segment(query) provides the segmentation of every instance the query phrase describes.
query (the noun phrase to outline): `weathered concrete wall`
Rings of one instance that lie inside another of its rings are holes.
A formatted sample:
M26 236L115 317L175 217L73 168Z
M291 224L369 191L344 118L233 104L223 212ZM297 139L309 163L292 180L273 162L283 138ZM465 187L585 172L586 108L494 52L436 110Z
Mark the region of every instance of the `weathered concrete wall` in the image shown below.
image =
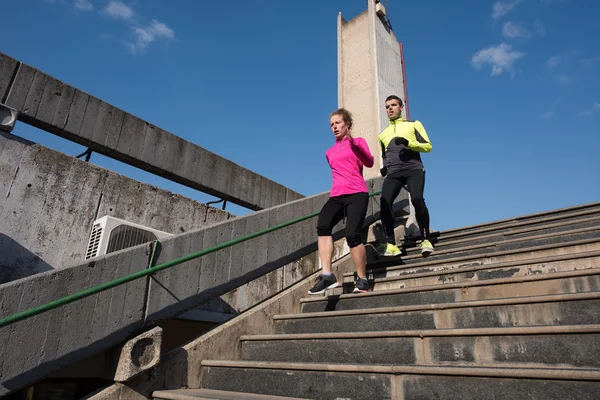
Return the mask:
M150 279L142 278L0 329L0 396L20 388L72 362L83 359L120 342L128 336L161 319L177 315L213 298L220 296L261 276L316 251L315 216L307 220L266 234L156 273ZM105 282L147 268L150 247L141 245L130 249L100 257L96 260L70 268L52 271L0 285L0 315L7 316ZM196 251L200 248L207 248L320 210L329 193L322 193L245 216L235 218L163 241L157 254L157 264L169 261ZM372 197L365 224L370 225L380 212L376 199ZM373 192L381 189L381 178L369 183ZM344 224L339 224L335 231L336 236L343 232Z
M179 347L205 333L217 325L226 321L283 291L318 270L319 266L317 251L257 278L242 286L200 305L194 309L179 315L175 318L159 321L159 325L163 328L163 342L162 351L165 353ZM115 348L96 354L89 358L69 365L56 373L51 375L50 378L82 378L105 377L109 374L114 373L114 367L110 363L111 354L119 352L122 345L118 344ZM336 242L337 246L341 248L340 243L345 239L341 239ZM211 317L213 322L198 322L205 320L211 321Z
M340 13L338 17L338 106L347 108L353 113L355 118L353 131L356 135L364 137L376 159L373 167L364 171L365 178L369 179L379 176L382 163L380 149L377 137L380 131L389 124L384 108L385 98L394 93L404 100L404 89L399 44L394 34L378 17L375 10L375 1L369 0L367 10L349 21L345 21Z
M199 190L253 210L266 208L303 197L302 195L196 145L176 136L31 67L0 53L0 99L6 99L5 103L20 112L19 120L88 147L97 152L179 183Z
M173 193L129 178L9 134L0 132L0 284L48 270L71 267L83 262L93 222L97 218L109 215L173 234L179 234L230 218L231 214Z

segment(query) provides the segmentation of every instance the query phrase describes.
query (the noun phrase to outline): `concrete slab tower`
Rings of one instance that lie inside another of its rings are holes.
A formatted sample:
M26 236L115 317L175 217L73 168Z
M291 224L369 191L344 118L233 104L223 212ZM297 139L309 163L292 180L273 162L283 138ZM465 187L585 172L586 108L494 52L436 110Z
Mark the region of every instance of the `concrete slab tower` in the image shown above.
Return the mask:
M353 114L355 122L352 134L365 138L375 158L375 165L371 168L365 168L363 176L367 179L379 176L382 162L377 136L387 125L389 121L384 110L385 97L394 94L402 98L406 106L403 117L408 119L408 106L402 50L402 46L397 40L391 27L384 4L378 0L367 0L368 9L349 21L344 20L340 12L338 16L338 105L347 109Z

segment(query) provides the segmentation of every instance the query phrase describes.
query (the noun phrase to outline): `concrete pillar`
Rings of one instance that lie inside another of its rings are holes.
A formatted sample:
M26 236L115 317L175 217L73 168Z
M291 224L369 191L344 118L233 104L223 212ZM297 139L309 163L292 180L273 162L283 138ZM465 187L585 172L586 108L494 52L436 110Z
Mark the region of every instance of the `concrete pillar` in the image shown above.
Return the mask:
M375 158L375 166L364 170L364 178L368 179L379 176L382 162L377 136L387 125L389 121L384 111L385 98L393 93L405 101L406 99L400 44L392 31L383 5L377 0L368 0L368 9L348 22L344 20L341 13L338 16L338 105L351 111L354 117L353 135L365 138Z

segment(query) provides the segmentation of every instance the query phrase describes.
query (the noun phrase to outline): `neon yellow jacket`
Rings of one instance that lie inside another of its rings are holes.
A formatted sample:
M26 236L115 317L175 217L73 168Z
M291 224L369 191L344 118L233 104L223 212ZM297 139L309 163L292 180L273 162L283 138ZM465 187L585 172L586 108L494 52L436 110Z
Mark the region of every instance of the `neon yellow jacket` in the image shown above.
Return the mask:
M420 121L406 121L401 118L395 120L391 120L388 126L378 136L384 162L388 174L400 171L404 171L423 168L423 164L420 155L421 152L430 152L433 147L425 129ZM408 142L408 146L397 142L394 138L405 138Z

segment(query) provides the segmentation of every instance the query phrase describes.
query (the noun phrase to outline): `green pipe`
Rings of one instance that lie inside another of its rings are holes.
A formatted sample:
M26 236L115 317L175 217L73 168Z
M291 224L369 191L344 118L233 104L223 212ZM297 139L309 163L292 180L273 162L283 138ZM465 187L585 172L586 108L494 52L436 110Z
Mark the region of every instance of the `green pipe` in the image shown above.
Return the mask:
M147 268L151 268L154 264L155 253L159 242L157 241L159 240L155 240L152 242L151 249L151 253L149 261L148 266Z
M97 286L83 290L73 294L7 317L0 319L0 328L4 327L19 321L38 315L42 313L90 296L154 273L220 250L274 231L297 223L308 219L317 216L320 212L314 212L309 214L242 237L228 241L223 243L155 266L150 265L148 268ZM370 193L369 197L377 195L381 193L381 191ZM154 257L154 251L152 251L152 261ZM153 250L157 248L155 243Z

